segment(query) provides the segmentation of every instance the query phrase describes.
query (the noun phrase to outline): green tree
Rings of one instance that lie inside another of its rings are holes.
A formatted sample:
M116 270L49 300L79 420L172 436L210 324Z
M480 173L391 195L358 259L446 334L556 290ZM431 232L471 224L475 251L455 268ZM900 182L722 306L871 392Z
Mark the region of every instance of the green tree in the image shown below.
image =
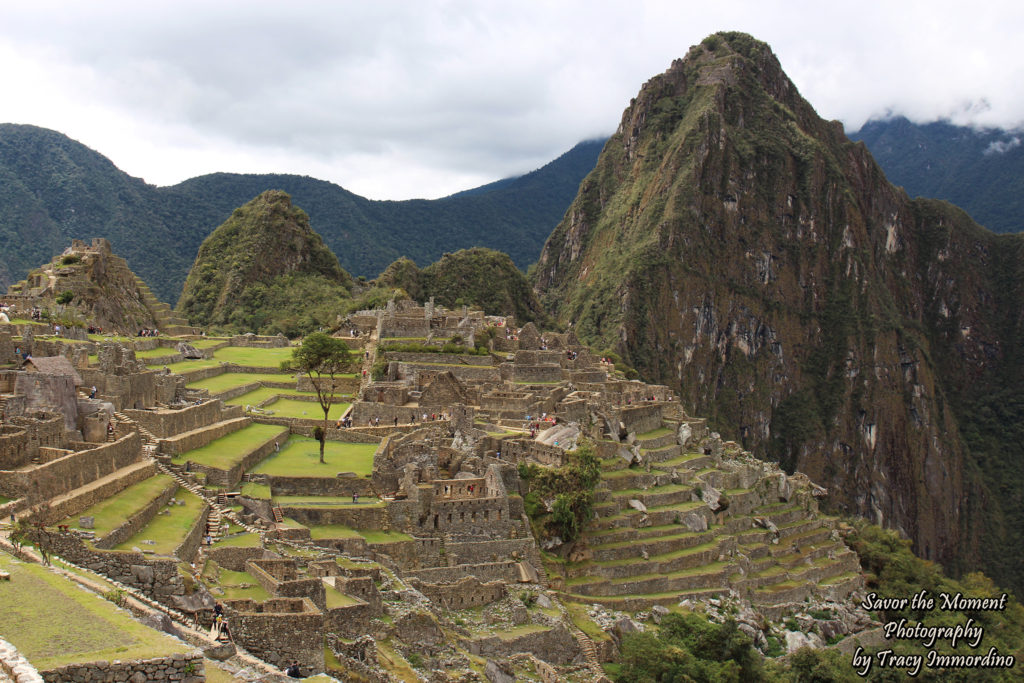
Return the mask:
M306 337L300 346L293 349L292 358L281 363L282 370L302 372L308 376L316 392L319 403L324 413L324 422L319 434L320 452L320 463L324 463L325 436L328 425L328 415L336 393L335 378L348 369L350 362L350 352L345 342L318 331Z

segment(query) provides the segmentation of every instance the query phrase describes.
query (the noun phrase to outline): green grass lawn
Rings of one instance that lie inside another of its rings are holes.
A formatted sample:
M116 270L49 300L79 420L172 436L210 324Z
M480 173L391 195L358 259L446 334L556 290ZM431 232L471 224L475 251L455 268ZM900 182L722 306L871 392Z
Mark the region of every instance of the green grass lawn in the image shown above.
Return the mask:
M225 538L217 542L216 546L237 547L256 547L260 546L260 534L246 533L245 534L237 535Z
M219 375L196 381L188 384L188 388L195 389L206 389L215 394L244 385L262 381L279 382L292 382L292 376L281 374L245 373L234 373L226 372ZM176 372L178 366L174 366Z
M102 538L152 501L165 489L174 484L174 480L168 475L159 474L130 486L120 492L82 512L65 519L62 523L78 528L80 518L86 516L94 516L94 530L97 538Z
M280 476L297 476L334 477L340 472L353 472L358 476L366 476L371 473L374 453L377 448L377 444L348 443L328 441L325 447L325 464L319 464L319 444L315 439L293 435L281 448L280 452L275 453L257 465L251 472Z
M316 396L315 392L300 392L296 390L292 390L269 387L261 387L231 399L224 402L230 405L247 405L256 406L260 403L276 396L284 396L284 397L301 395L310 396ZM319 409L319 403L311 404L315 406Z
M262 586L258 584L255 578L246 572L235 572L220 567L215 563L209 562L204 570L203 581L208 587L218 587L224 591L223 599L249 599L257 601L263 601L272 597Z
M286 417L308 419L323 419L323 412L319 402L302 401L293 399L281 398L263 406L263 410L272 411L275 417ZM329 420L336 421L348 408L352 404L345 402L331 404L329 412Z
M159 514L135 535L116 547L117 550L131 550L133 546L151 550L160 555L172 555L174 551L183 541L203 509L204 504L202 500L185 489L179 488L175 495L178 500L185 500L185 505L173 505L167 508L170 514ZM143 540L153 540L154 544L144 544Z
M358 604L358 601L351 597L337 590L332 590L329 588L325 591L326 603L327 608L345 607Z
M0 612L3 616L3 637L10 642L39 670L45 670L71 663L118 659L153 658L191 650L190 646L138 623L125 611L119 610L110 602L103 600L39 566L19 562L0 552L0 569L11 574L11 581L0 586Z
M263 484L259 484L251 482L247 482L241 487L240 491L241 495L251 498L269 500L271 497L271 490L269 485Z
M288 428L277 425L267 425L255 423L215 440L203 447L175 456L175 461L180 462L189 461L220 469L229 469L250 453L272 439L279 439L283 442L288 432Z
M12 500L1 495L0 496L0 505L6 504Z
M356 538L360 538L360 533L350 527L343 525L325 525L321 526L314 526L310 527L311 538L315 540L324 539L335 539Z
M279 368L281 361L292 359L292 348L288 347L280 348L267 348L233 347L228 346L214 351L214 358L219 361L233 363L244 366L258 367Z

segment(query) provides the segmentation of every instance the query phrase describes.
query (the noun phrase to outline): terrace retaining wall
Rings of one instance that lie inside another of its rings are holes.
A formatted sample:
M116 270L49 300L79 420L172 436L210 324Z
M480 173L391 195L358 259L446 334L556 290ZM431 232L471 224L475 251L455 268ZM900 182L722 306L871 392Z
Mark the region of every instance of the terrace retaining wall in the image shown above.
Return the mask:
M131 660L107 662L102 661L68 665L40 672L42 679L48 683L62 683L68 681L80 682L123 681L143 680L148 681L182 681L186 683L197 683L205 680L204 658L201 653L194 652L186 654L178 653L165 657L141 660Z
M186 432L209 426L225 419L233 413L239 412L228 408L228 416L223 414L224 406L220 401L213 400L178 410L142 410L126 409L123 413L157 437L166 438Z
M177 492L178 484L172 481L162 490L158 496L124 522L102 538L94 542L94 547L101 549L110 549L126 541L137 533L149 523Z

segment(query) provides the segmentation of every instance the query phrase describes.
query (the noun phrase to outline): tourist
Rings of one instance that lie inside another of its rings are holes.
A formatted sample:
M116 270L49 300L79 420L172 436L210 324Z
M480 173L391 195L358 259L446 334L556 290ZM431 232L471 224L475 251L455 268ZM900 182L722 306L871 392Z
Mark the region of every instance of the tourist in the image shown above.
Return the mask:
M358 493L353 493L352 498L352 503L354 504L358 504Z
M97 391L97 386L93 385L90 390L89 398L91 399L95 399Z
M301 678L300 668L297 662L293 661L290 665L285 668L285 673L288 677L295 678Z

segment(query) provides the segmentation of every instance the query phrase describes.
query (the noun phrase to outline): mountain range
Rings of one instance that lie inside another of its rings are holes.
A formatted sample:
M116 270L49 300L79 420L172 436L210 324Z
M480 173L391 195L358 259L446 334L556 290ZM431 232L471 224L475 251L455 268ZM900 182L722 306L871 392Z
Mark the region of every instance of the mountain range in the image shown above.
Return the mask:
M521 270L536 260L543 242L575 194L580 180L593 166L603 141L583 142L537 171L436 200L376 201L360 197L332 183L303 176L217 173L194 178L170 187L155 187L122 172L102 155L55 131L24 125L0 124L0 267L0 286L7 287L75 239L106 238L161 299L175 303L202 241L237 208L267 190L283 190L309 214L311 226L338 257L343 268L355 276L374 277L396 259L408 256L423 267L449 252L478 245L507 252Z

